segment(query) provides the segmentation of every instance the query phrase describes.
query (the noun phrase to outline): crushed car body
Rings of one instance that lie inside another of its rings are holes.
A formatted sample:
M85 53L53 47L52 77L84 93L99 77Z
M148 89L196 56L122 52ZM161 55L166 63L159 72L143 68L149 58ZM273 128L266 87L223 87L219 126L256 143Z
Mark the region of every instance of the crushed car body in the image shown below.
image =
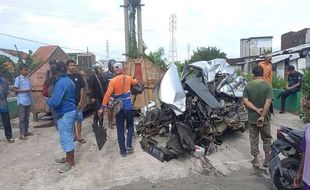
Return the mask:
M184 153L192 153L192 155L202 155L197 153L197 151L203 151L207 154L211 153L216 144L221 144L216 138L226 132L237 130L244 131L247 120L247 114L242 102L243 90L246 84L246 80L242 77L237 75L233 67L227 63L225 59L215 59L210 61L203 61L192 63L185 68L180 79L178 73L176 65L172 64L159 82L154 92L160 103L160 107L157 107L154 102L142 109L142 113L136 122L136 126L137 134L142 136L141 147L147 152L161 161L168 161ZM165 146L159 146L157 142L153 139L157 135L168 136Z

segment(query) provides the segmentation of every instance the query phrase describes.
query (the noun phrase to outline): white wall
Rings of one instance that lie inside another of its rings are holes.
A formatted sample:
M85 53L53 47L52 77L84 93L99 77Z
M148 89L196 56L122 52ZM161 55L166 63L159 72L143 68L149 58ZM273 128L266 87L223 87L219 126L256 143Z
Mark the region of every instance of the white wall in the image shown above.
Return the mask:
M241 58L251 56L255 56L263 54L265 54L266 51L271 51L272 49L272 38L251 38L249 39L241 39L240 42L240 56Z
M306 58L299 58L298 61L298 70L296 71L303 73L302 69L306 68Z
M282 62L278 62L277 65L277 69L276 70L277 76L284 78L285 68L285 66L284 61L280 61Z
M310 29L308 29L306 33L306 37L305 41L306 43L310 43Z

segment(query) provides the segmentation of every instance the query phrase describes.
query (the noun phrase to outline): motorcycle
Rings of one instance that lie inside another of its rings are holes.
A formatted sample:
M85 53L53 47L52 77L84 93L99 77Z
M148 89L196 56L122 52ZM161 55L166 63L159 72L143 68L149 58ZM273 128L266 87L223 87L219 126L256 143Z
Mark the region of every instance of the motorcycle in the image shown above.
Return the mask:
M171 64L169 68L165 74L155 87L154 94L160 102L160 108L154 104L146 106L140 118L137 119L136 128L137 134L146 137L169 134L172 135L166 144L166 149L178 156L180 153L195 151L195 144L205 148L206 152L210 152L213 146L212 143L221 143L215 139L217 136L232 130L245 130L247 119L247 113L242 103L243 88L246 86L246 80L242 77L237 75L233 67L227 63L225 59L217 59L209 61L203 61L192 63L185 68L180 79L178 73L177 68L175 64Z
M299 190L294 185L294 179L296 176L301 161L302 151L300 148L300 145L303 138L304 132L300 130L296 130L291 128L285 127L280 127L277 131L277 140L271 144L271 150L269 171L273 182L277 189L282 190Z

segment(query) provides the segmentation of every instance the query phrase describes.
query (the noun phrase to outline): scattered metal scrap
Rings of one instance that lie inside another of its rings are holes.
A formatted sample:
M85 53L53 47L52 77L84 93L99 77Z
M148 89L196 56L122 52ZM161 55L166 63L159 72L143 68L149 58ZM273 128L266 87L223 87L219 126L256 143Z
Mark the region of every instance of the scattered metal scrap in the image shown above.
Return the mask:
M215 138L224 132L239 129L244 131L247 118L247 114L245 109L242 104L242 99L243 89L246 83L245 79L237 75L233 68L223 59L217 59L210 61L204 61L193 63L186 67L180 80L178 75L177 68L174 64L171 64L168 70L159 82L155 90L155 95L161 103L160 108L156 106L154 102L142 109L142 113L136 123L137 134L143 136L142 140L140 143L143 149L161 161L168 161L173 158L177 158L179 154L190 153L197 155L197 151L203 151L202 155L207 154L211 154L215 148L215 144L219 145L222 143ZM157 135L168 136L169 138L165 147L159 147L156 141L150 138Z

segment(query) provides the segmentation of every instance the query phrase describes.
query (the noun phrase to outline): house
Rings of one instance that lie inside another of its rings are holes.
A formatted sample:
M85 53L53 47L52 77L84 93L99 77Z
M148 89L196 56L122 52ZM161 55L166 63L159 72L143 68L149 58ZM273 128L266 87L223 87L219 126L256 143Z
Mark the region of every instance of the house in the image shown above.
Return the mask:
M264 54L265 54L268 52L272 52L272 41L273 37L271 36L263 36L261 37L256 37L244 38L240 40L240 57L242 58L254 56L258 56Z
M10 84L14 83L14 79L17 72L15 70L15 65L18 64L19 60L18 54L20 55L22 59L23 60L21 60L24 64L27 57L27 54L24 52L18 51L20 52L18 52L14 50L0 48L0 57L3 57L5 61L2 66L1 64L1 69L3 73L0 73L8 80L9 84Z
M273 37L271 36L263 36L259 37L256 37L244 38L240 40L240 57L244 59L245 63L243 67L244 72L251 72L251 71L256 63L256 58L269 52L272 52L272 41Z
M25 61L28 56L28 54L22 51L18 51L9 49L0 48L0 51L5 53L14 59L15 58L17 58L16 64L18 60L18 56L20 55L22 59L23 60Z
M294 47L305 44L310 43L310 28L305 28L301 30L296 32L291 31L281 35L281 50L283 50Z
M93 53L89 52L84 52L80 53L68 53L69 58L75 60L76 64L80 67L84 67L89 68L94 64L95 64L96 60L96 56Z
M310 43L306 43L308 44L305 44L290 48L278 52L274 52L272 58L273 69L275 73L279 76L284 78L286 71L287 66L289 65L293 65L297 71L298 71L302 73L304 68L309 68L310 66Z
M245 72L244 67L246 63L244 58L230 58L232 59L228 59L226 60L228 64L229 63L236 71L239 71L244 72L244 70Z
M49 69L49 65L48 61L54 59L59 60L63 60L65 61L69 59L68 55L58 46L54 45L52 46L43 46L39 47L35 53L33 55L33 59L40 62L40 63L29 75L32 85L33 89L34 87L34 92L32 92L33 100L32 112L34 113L34 120L37 120L37 114L41 112L48 112L49 110L47 105L42 95L42 91L44 82L45 81L47 76L47 72Z

